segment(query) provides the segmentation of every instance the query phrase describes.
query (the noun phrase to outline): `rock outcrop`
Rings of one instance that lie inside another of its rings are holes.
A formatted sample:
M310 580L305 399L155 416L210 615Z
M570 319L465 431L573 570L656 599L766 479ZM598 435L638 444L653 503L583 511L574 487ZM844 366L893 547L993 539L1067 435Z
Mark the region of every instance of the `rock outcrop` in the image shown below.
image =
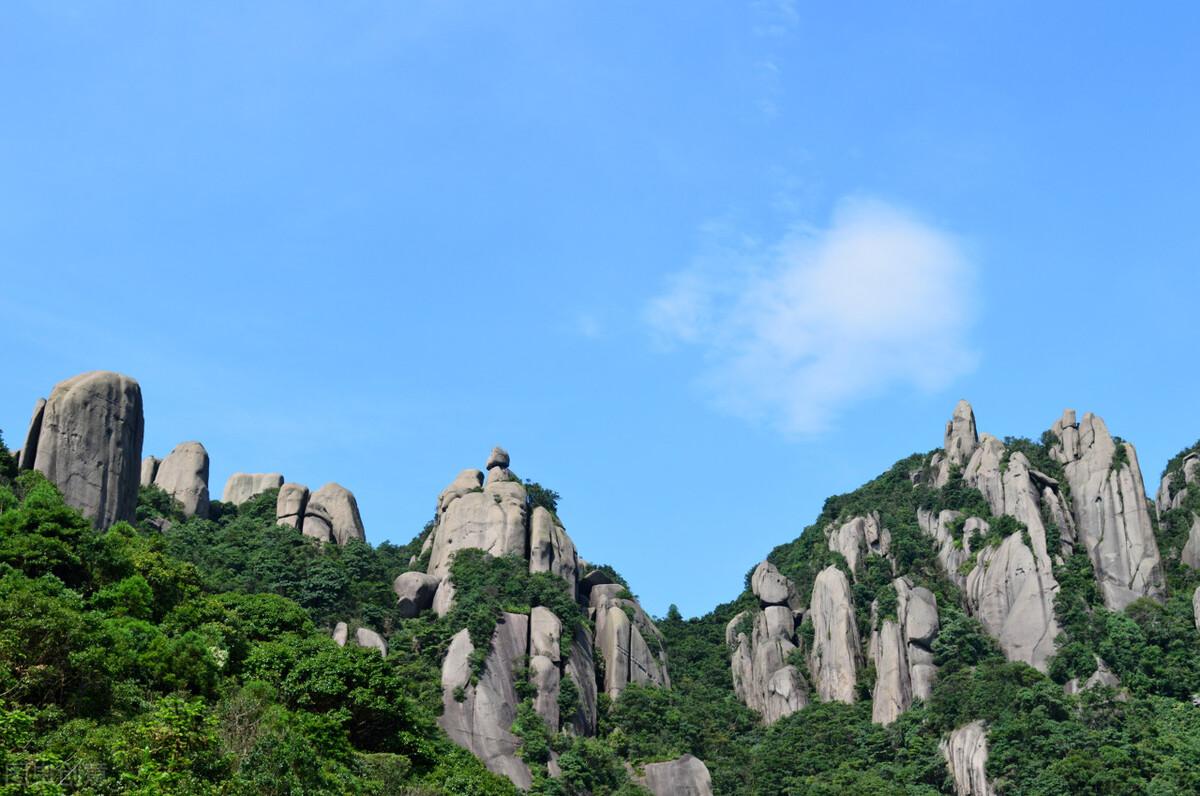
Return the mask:
M925 587L914 587L911 581L902 577L894 580L892 585L897 597L895 616L879 617L878 603L872 607L874 628L869 645L870 655L875 665L876 679L873 695L872 720L881 724L891 724L918 699L923 700L930 696L936 673L931 647L940 627L935 595Z
M1085 680L1081 683L1078 677L1073 678L1063 685L1066 694L1074 694L1097 688L1105 688L1118 689L1121 685L1120 679L1099 656L1095 656L1096 670Z
M365 533L356 501L352 492L336 483L329 483L310 495L305 506L300 529L304 535L326 542L333 541L342 546L352 539L365 540ZM290 497L294 498L294 492Z
M986 729L982 721L976 721L953 730L940 745L954 783L956 796L994 796L995 792L986 777L986 767L988 752Z
M185 516L208 517L210 505L208 482L209 474L209 456L202 443L191 441L178 444L159 464L153 483L178 501Z
M161 464L161 460L154 456L147 456L142 459L140 474L140 486L149 486L153 485L159 468Z
M531 771L518 755L520 740L510 731L519 701L515 686L515 676L528 651L529 616L505 613L495 629L489 653L477 682L473 683L470 661L474 648L466 628L453 637L442 667L443 713L438 722L454 742L469 750L493 772L506 776L519 788L528 788L532 781Z
M285 483L280 488L277 499L276 510L276 520L278 524L290 526L297 529L301 528L309 497L309 491L306 486L294 483Z
M889 531L882 526L878 512L873 512L865 516L856 517L840 525L834 523L824 529L829 549L842 555L856 577L863 559L870 555L887 557L890 552L891 536Z
M618 591L600 585L590 590L589 611L595 626L595 646L603 662L602 690L612 698L616 699L629 683L669 687L665 646L660 632L649 617L635 600L621 597Z
M571 593L575 593L578 568L577 554L573 543L555 516L542 506L536 506L530 514L529 572L549 572L562 578L566 582Z
M221 499L224 504L239 505L250 499L271 489L279 489L284 483L284 476L279 473L246 473L238 472L230 476L225 485Z
M842 570L833 565L819 572L814 583L808 616L813 626L813 645L808 657L812 684L821 701L854 702L861 650L853 601L849 582Z
M393 590L397 597L397 610L401 617L410 618L431 607L440 582L437 578L422 572L409 571L397 576L393 583Z
M760 714L768 725L809 705L809 685L792 659L804 656L796 635L796 618L788 602L795 599L795 586L771 564L765 561L757 566L751 578L752 589L764 607L756 613L740 612L726 626L726 643L731 652L731 671L736 694L743 703Z
M1161 600L1165 597L1165 584L1160 557L1152 527L1141 473L1135 449L1130 443L1114 441L1101 418L1087 412L1077 424L1074 411L1068 409L1051 429L1058 442L1051 450L1052 457L1062 464L1070 486L1077 539L1090 556L1106 607L1119 611L1138 598L1145 597Z
M690 755L685 755L675 760L644 765L642 775L634 778L636 782L656 796L712 796L712 786L710 774L703 761Z
M38 398L35 403L23 445L16 458L19 469L26 470L33 469L40 437L46 403L45 398Z
M510 555L528 556L526 548L528 515L526 491L519 481L504 479L505 468L493 467L494 476L484 487L482 472L469 470L462 472L439 497L436 526L432 538L429 574L443 578L449 573L452 557L458 550L470 548L480 549L495 557Z
M956 406L951 419L946 426L943 452L937 455L931 465L935 474L934 485L938 487L946 485L949 481L951 469L955 467L962 468L969 460L978 445L979 441L973 409L967 401L961 399Z
M382 657L387 658L388 647L385 639L377 632L368 628L360 627L356 629L352 637L349 633L349 628L346 622L338 622L335 626L331 636L338 646L344 647L352 638L355 646L376 650Z
M105 528L118 521L133 521L137 502L144 426L141 386L130 377L106 371L92 371L58 383L43 407L35 408L33 427L41 413L36 445L23 447L22 464L31 458L32 465L59 488L67 504L79 510L99 528Z

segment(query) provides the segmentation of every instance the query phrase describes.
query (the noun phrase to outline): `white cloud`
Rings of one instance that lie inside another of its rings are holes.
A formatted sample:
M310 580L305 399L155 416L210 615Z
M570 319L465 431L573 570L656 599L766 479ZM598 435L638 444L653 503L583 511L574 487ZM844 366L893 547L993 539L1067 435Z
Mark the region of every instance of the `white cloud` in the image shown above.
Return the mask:
M972 266L955 238L884 202L858 199L841 203L828 229L798 228L773 247L727 250L669 278L667 290L648 304L647 318L659 344L697 346L707 361L700 381L718 406L741 416L773 422L792 434L821 431L858 400L898 387L935 391L973 369L977 358L967 339L974 314Z

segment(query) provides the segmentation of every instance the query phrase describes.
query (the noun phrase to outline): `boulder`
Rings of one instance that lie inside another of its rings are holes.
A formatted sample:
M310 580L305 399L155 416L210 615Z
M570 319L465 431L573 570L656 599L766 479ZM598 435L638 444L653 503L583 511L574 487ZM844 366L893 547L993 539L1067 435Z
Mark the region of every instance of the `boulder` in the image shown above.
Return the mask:
M279 489L284 483L284 476L279 473L246 473L238 472L229 477L224 488L222 496L222 502L238 506L253 497L272 489Z
M846 560L852 572L857 574L860 562L868 555L890 556L891 533L883 527L877 511L862 517L856 517L841 525L831 524L825 528L825 533L829 549L842 555Z
M809 664L813 686L822 701L854 702L861 651L858 635L856 618L849 581L841 570L832 565L819 572L815 580L808 615L812 620L814 632L813 648L809 653Z
M441 581L433 599L432 608L435 614L439 617L443 617L449 613L453 608L455 592L455 588L453 583L448 576Z
M1180 559L1183 564L1194 569L1200 569L1200 516L1193 513L1192 520L1187 540L1180 554Z
M23 470L33 469L47 401L42 398L38 398L35 403L23 445L16 458L19 468Z
M468 493L482 491L484 479L483 473L476 469L467 469L460 472L452 482L443 491L439 496L437 512L439 518L454 500Z
M1074 411L1068 410L1050 429L1058 442L1051 450L1052 457L1062 463L1070 486L1077 537L1089 554L1107 609L1119 611L1141 596L1163 601L1166 589L1160 555L1152 528L1142 476L1134 447L1128 443L1114 441L1102 419L1088 412L1077 425Z
M506 450L498 446L493 448L491 453L488 458L485 469L490 471L494 468L500 468L507 469L510 465L510 457Z
M527 509L525 488L517 481L501 481L489 483L481 490L476 486L463 490L478 471L464 471L442 494L439 504L441 508L434 531L428 573L440 578L448 575L453 554L462 549L477 548L495 557L519 555L527 559L526 538Z
M534 705L535 712L544 720L549 730L553 733L558 732L560 720L558 703L561 676L558 666L547 656L536 654L531 656L529 666L530 681L536 690Z
M964 466L975 451L979 441L973 409L967 401L961 399L956 406L951 419L946 424L943 453L938 459L934 486L940 487L948 483L951 468Z
M133 379L113 372L93 371L76 376L56 385L45 405L32 465L60 489L67 504L79 510L98 528L106 528L116 521L133 521L137 504L144 426L142 397L139 384ZM23 461L30 455L22 453Z
M335 541L342 546L352 539L365 540L365 533L355 497L352 492L336 483L329 483L310 495L305 511L303 533L314 538ZM309 517L313 517L316 525L310 534Z
M649 617L634 600L610 596L593 605L592 611L596 630L595 643L604 662L604 675L603 690L614 700L629 683L667 687L671 686L667 670L665 646L660 632Z
M873 630L868 648L876 669L876 680L873 692L872 720L881 724L890 724L912 705L915 699L928 699L936 674L931 647L939 629L936 599L932 592L923 587L916 587L906 578L896 578L892 584L897 596L896 617L879 617L877 604L872 606Z
M677 760L645 764L641 776L635 777L635 781L655 796L712 796L712 786L710 774L702 760L686 754Z
M539 655L547 658L557 664L561 658L560 640L562 629L562 624L558 617L549 609L538 605L530 610L530 655Z
M1068 694L1076 694L1080 692L1097 688L1119 689L1121 685L1120 679L1099 656L1094 656L1097 669L1081 684L1078 678L1073 678L1064 685L1064 691Z
M780 605L789 604L798 609L802 607L802 603L797 599L794 584L780 572L774 565L767 561L762 561L755 569L751 577L751 589L763 605Z
M479 758L489 770L509 778L518 788L528 789L532 782L531 772L519 756L520 740L510 731L519 701L515 687L516 670L523 665L527 653L528 617L518 614L504 613L493 634L490 650L477 683L473 684L470 660L474 648L467 630L463 629L453 637L442 667L443 711L437 722L453 741Z
M794 616L787 606L767 606L752 616L746 612L739 613L726 627L726 642L731 650L731 668L735 692L743 703L760 714L764 722L768 725L809 705L809 686L803 675L789 660L796 647ZM751 628L749 635L744 629L748 619Z
M533 509L530 517L529 568L530 573L549 572L560 577L567 583L570 594L575 595L578 564L575 546L563 527L549 511L540 505Z
M142 459L140 474L140 486L150 486L154 484L159 468L161 464L161 460L154 456L147 456Z
M1198 631L1200 628L1200 586L1198 586L1194 592L1192 600L1193 604L1194 621Z
M1059 630L1054 608L1054 599L1060 587L1023 540L1019 532L1013 532L997 547L985 547L979 551L975 566L967 576L965 590L968 606L984 627L997 640L1008 660L1025 662L1045 673L1050 658L1055 652L1055 643Z
M277 499L276 520L278 524L290 526L301 530L305 511L309 498L309 491L306 486L294 483L286 483L281 486Z
M340 647L344 647L348 639L348 625L344 622L338 622L335 626L332 636L335 643Z
M376 649L382 657L386 658L388 649L386 642L380 634L367 628L360 627L356 629L354 638L357 646L364 648Z
M180 503L184 516L208 518L210 502L208 484L209 470L209 456L202 443L191 441L179 444L163 459L156 472L154 483Z
M397 597L397 610L402 618L412 618L431 607L440 582L437 578L421 572L410 571L403 573L396 577L393 583L393 590Z
M946 760L955 788L956 796L994 796L995 792L986 778L986 766L988 754L986 731L983 721L975 721L951 731L948 738L942 741L939 747Z

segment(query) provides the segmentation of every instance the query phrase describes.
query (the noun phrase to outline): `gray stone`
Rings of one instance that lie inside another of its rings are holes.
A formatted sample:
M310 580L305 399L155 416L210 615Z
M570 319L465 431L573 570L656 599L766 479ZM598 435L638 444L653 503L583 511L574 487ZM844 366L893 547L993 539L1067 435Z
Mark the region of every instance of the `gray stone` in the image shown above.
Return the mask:
M1077 537L1089 554L1106 606L1111 610L1121 610L1141 596L1163 601L1166 589L1161 562L1150 519L1142 476L1134 446L1121 442L1121 452L1125 461L1114 467L1119 449L1101 419L1088 412L1076 426L1074 412L1068 410L1050 429L1059 442L1051 449L1051 455L1064 466L1071 492Z
M596 631L595 643L605 663L604 692L615 699L629 683L667 687L671 684L667 670L665 646L660 632L648 616L634 600L609 597L592 607Z
M338 622L335 627L332 636L335 643L340 647L344 647L348 639L348 625L344 622Z
M461 473L459 477L443 495L444 509L440 512L434 533L428 572L440 578L448 575L453 555L459 550L469 548L479 549L495 557L518 555L527 559L526 540L527 506L525 489L520 483L513 481L490 483L480 491L466 491L447 501L447 492L456 493L466 484L465 473Z
M528 789L532 781L530 769L519 757L520 740L510 731L519 702L514 683L517 668L523 665L527 652L528 616L505 613L496 627L483 671L475 685L471 683L470 657L474 650L467 630L462 630L453 638L442 667L443 711L437 722L453 741L479 758L489 770L509 778L518 788Z
M279 473L245 473L239 472L233 474L227 481L222 494L222 502L234 505L239 505L250 499L271 489L279 489L284 483L284 476Z
M960 400L956 406L951 419L946 426L943 453L937 460L936 469L935 486L942 487L948 482L951 468L964 466L974 452L979 442L975 418L971 405L966 400Z
M891 533L883 527L877 511L866 516L856 517L841 525L831 524L825 528L825 533L829 549L842 555L846 560L852 572L858 573L860 562L868 555L890 556Z
M116 521L133 521L137 503L144 427L142 396L138 382L126 376L106 371L94 371L76 376L56 385L44 407L33 466L59 488L67 504L81 511L98 528L106 528Z
M453 501L466 494L482 490L484 479L483 473L476 469L467 469L460 472L452 482L442 492L439 496L437 513L439 517Z
M861 656L855 612L849 582L841 570L831 565L819 573L815 579L808 617L812 619L814 634L813 648L809 653L810 672L814 687L821 700L854 703L859 661Z
M948 738L942 741L939 747L945 759L954 783L956 796L994 796L995 792L986 777L986 766L988 755L988 750L985 726L982 721L975 721L951 731Z
M743 703L760 714L764 722L768 725L809 705L809 686L803 675L789 660L797 646L794 637L794 616L788 606L769 606L753 616L752 629L749 635L741 630L748 616L747 612L739 613L726 627L726 643L731 649L731 667L735 692Z
M380 634L367 628L360 627L355 630L355 642L358 647L374 649L380 653L381 657L386 658L388 649L386 642Z
M434 613L439 617L443 617L449 613L453 607L455 592L455 587L449 577L447 577L441 581L435 594L432 606Z
M160 459L154 456L147 456L142 459L140 474L140 486L149 486L153 485L161 463Z
M493 448L485 466L486 471L495 468L502 468L507 469L510 465L510 457L506 450L498 446Z
M1198 586L1194 592L1192 601L1193 603L1194 621L1198 631L1200 629L1200 586Z
M281 486L277 499L276 520L278 524L290 526L297 529L302 529L304 515L309 497L309 491L306 486L294 483L286 483Z
M397 597L397 610L402 618L412 618L431 607L440 582L437 578L421 572L410 571L403 573L396 577L393 583L393 590Z
M17 458L18 467L22 470L28 470L33 469L43 422L46 400L39 397L36 402L22 447Z
M329 483L310 495L306 508L303 531L307 535L322 538L315 533L309 533L309 517L315 517L323 524L328 523L328 537L341 546L353 539L365 541L365 533L356 500L352 492L336 483Z
M578 561L574 544L561 525L551 513L542 506L538 506L533 509L530 518L529 572L533 573L542 572L549 572L562 578L568 586L569 592L573 597L576 593L576 581L578 569Z
M184 516L208 518L210 503L208 483L209 471L209 456L203 445L195 441L180 443L163 459L156 472L154 483L181 504Z
M1192 521L1187 540L1180 554L1180 559L1183 564L1194 569L1200 569L1200 516L1192 513Z
M751 578L751 587L753 592L764 605L785 605L795 590L791 583L774 565L767 561L762 561L755 569Z
M912 705L914 700L929 698L936 675L931 646L940 628L934 594L923 587L914 587L907 578L897 578L892 583L897 595L896 618L879 619L876 606L872 605L873 630L868 650L876 669L876 680L873 692L872 720L879 724L890 724Z
M544 655L532 655L529 666L530 680L536 690L534 705L535 712L543 719L551 732L558 732L560 720L558 702L561 675L556 663Z
M547 658L557 664L561 658L560 641L562 630L562 624L558 617L549 609L538 605L530 610L530 655L539 655Z
M594 661L592 637L587 627L582 624L575 634L569 657L564 668L564 674L574 682L579 698L579 707L574 716L561 716L564 727L580 737L594 735L596 730L598 694Z
M1121 685L1120 679L1099 656L1095 656L1096 670L1081 684L1078 678L1073 678L1064 685L1064 691L1068 694L1077 694L1084 691L1100 688L1118 689Z
M646 764L640 777L635 777L635 781L656 796L712 796L711 776L702 760L686 754L676 760Z

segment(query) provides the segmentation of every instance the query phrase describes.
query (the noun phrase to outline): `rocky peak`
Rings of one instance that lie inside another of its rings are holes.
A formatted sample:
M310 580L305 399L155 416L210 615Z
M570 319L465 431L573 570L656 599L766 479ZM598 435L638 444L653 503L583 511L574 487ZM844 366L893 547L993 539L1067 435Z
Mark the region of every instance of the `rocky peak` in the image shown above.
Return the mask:
M947 422L944 439L944 450L947 461L952 465L962 466L970 457L978 443L978 437L975 418L972 406L965 400L960 400L955 407L951 420Z
M177 445L157 466L154 478L154 484L178 501L185 516L208 517L210 504L208 481L209 475L209 455L201 442L189 441Z

